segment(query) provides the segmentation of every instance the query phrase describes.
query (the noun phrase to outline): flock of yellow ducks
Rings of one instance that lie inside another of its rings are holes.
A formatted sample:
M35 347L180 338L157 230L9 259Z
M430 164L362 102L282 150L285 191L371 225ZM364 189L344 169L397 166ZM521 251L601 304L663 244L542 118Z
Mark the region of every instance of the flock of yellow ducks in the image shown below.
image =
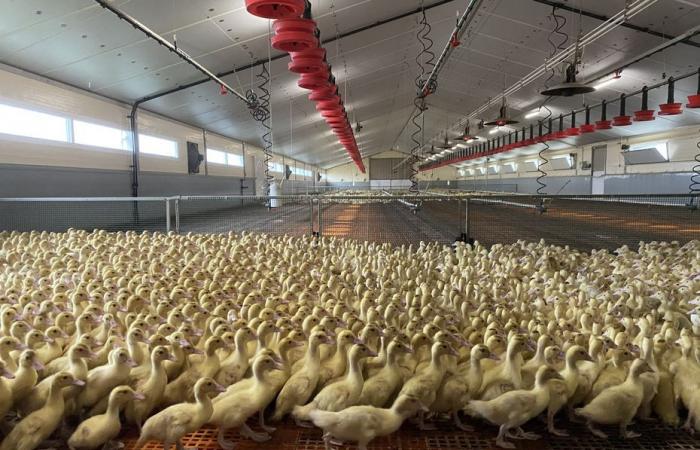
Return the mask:
M447 418L462 430L465 413L499 427L496 445L512 449L510 438L538 439L521 427L540 414L551 434L567 434L555 426L560 415L585 421L592 433L605 438L597 425L616 425L624 438L639 436L627 427L635 420L658 420L676 428L687 410L684 429L700 429L700 329L695 310L700 300L700 243L641 243L638 252L622 247L614 254L603 251L584 253L539 242L485 247L460 244L453 248L432 244L401 247L324 237L295 238L252 234L165 234L69 230L65 233L0 232L0 374L1 450L32 450L56 438L73 450L93 449L115 445L123 426L140 430L139 445L152 440L181 449L181 438L207 424L218 426L220 447L229 450L235 446L224 437L230 429L256 441L266 441L275 430L269 424L290 415L299 425L320 427L327 447L339 442L356 442L364 450L372 439L395 432L408 417L424 430L432 428L436 419ZM255 416L259 424L254 432L246 422Z

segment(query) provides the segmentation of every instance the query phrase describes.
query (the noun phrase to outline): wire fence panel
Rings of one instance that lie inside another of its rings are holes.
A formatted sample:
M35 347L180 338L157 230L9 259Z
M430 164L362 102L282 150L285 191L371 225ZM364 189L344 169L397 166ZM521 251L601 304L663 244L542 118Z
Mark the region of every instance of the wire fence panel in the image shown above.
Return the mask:
M132 199L128 198L114 199L0 199L0 231L39 231L62 232L70 228L89 230L100 229L111 231L167 231L166 199Z
M411 197L386 197L355 198L331 197L321 199L321 235L377 242L386 242L398 245L434 241L446 244L452 244L460 235L459 208L461 201L450 199L418 199ZM435 207L437 203L442 204L442 208Z
M204 233L241 232L245 231L281 235L300 236L311 233L311 197L305 196L286 196L272 197L250 196L231 196L229 197L184 197L177 199L177 209L179 216L177 230L182 233L191 232ZM273 207L267 207L271 203Z
M547 243L589 251L593 249L607 249L612 251L624 245L636 250L640 241L677 241L682 244L694 239L700 239L700 212L688 207L689 196L618 196L544 197L519 195L515 196L491 196L487 198L475 198L470 201L470 237L486 245L498 243L511 243L518 240L533 241L544 239Z
M0 199L0 230L33 231L64 231L68 228L147 231L165 231L210 233L247 231L277 235L303 236L317 231L323 235L403 245L432 241L450 245L457 239L471 238L487 245L544 239L547 243L589 251L596 249L614 250L624 245L636 250L640 241L677 241L681 244L700 237L699 196L667 195L542 196L521 194L450 192L439 189L420 196L385 190L360 192L330 192L325 195L291 195L275 197L235 196L194 196L163 198Z

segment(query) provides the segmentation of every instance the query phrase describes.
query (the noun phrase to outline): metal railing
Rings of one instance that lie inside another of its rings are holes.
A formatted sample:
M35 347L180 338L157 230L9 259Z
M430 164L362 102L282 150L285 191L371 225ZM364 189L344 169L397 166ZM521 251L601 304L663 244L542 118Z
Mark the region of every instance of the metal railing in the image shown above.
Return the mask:
M296 236L309 234L398 244L416 244L422 241L435 241L449 245L457 240L482 242L487 245L544 239L548 243L585 250L604 248L612 251L623 245L635 248L640 241L677 241L681 244L700 237L700 196L682 195L565 195L543 196L520 194L438 191L423 195L409 195L393 191L371 191L356 195L339 194L287 195L269 197L240 195L209 196L85 198L0 198L0 231L64 231L70 228L116 231L195 233L250 232ZM268 204L280 205L269 209Z

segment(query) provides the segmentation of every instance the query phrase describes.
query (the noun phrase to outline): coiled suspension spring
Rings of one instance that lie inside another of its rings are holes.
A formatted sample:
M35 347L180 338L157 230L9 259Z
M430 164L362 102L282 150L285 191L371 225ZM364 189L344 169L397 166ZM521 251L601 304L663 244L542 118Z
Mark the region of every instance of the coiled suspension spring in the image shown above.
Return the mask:
M415 129L411 136L411 141L414 143L411 149L410 172L410 184L409 191L413 193L417 193L419 189L417 179L418 169L417 164L419 160L419 155L424 143L424 114L427 109L425 98L428 94L434 92L437 87L436 82L432 81L426 88L427 79L434 66L435 53L432 50L434 42L430 37L431 28L423 9L419 24L419 29L416 34L417 41L420 43L421 49L415 59L418 69L418 74L415 79L415 84L418 94L414 100L415 112L411 119Z

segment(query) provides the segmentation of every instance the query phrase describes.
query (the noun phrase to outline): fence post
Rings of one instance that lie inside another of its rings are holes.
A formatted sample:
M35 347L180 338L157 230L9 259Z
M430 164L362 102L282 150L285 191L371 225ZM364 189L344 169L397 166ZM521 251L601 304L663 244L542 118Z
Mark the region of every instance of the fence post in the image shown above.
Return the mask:
M317 230L317 234L319 237L322 233L322 216L321 209L322 205L321 198L317 198L317 223L318 221Z
M166 222L166 233L169 233L171 228L170 204L170 199L166 197L165 202Z
M179 234L180 230L180 219L179 202L180 200L179 195L175 200L175 233Z
M314 198L310 196L309 198L310 216L310 231L311 235L314 235Z
M457 240L461 242L472 244L474 243L474 239L470 235L470 209L469 207L470 203L469 198L466 198L464 204L465 217L460 236Z

